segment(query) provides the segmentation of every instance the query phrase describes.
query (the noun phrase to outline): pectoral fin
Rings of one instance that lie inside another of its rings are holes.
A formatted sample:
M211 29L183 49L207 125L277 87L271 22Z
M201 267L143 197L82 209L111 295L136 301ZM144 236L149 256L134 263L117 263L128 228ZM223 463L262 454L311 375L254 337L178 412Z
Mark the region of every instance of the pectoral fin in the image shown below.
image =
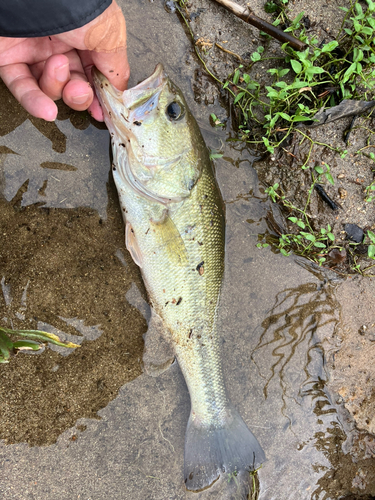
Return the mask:
M126 247L135 263L141 268L142 268L142 255L139 247L132 227L130 223L128 222L126 223L125 234L125 241Z
M168 332L166 332L161 318L153 310L152 313L149 326L144 339L145 343L145 348L143 356L143 365L145 373L151 376L156 377L168 369L174 361L175 355L172 347L168 340Z
M165 210L162 217L157 221L150 220L151 227L157 238L160 246L168 255L170 261L177 265L182 266L186 265L188 261L188 256L185 244L176 226L166 210Z

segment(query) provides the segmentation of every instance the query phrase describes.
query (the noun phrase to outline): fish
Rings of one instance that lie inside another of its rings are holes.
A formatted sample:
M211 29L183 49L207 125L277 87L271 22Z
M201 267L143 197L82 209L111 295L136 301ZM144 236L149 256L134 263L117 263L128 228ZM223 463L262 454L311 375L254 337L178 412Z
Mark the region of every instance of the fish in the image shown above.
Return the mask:
M184 469L186 490L199 491L210 486L222 476L230 477L238 472L256 469L265 459L264 451L227 396L223 375L217 322L219 299L224 269L225 218L223 204L210 160L209 153L197 124L189 109L182 93L166 74L162 65L158 64L153 74L141 83L123 92L118 90L94 67L92 72L95 89L104 114L104 119L110 133L113 156L112 172L117 189L125 225L125 244L134 261L140 268L152 311L148 330L145 337L144 371L155 376L167 369L176 358L185 379L190 394L191 408L185 436Z

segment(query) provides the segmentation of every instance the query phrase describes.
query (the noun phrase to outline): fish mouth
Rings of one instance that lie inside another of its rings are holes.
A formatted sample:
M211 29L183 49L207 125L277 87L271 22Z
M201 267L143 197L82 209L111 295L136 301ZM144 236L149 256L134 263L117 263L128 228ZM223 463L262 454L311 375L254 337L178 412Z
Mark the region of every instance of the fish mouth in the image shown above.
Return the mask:
M113 124L116 128L123 129L120 125L121 121L129 121L129 117L132 113L138 117L144 112L144 108L143 104L148 102L154 98L156 99L166 84L168 79L164 71L163 65L159 63L152 74L146 79L134 87L123 92L114 87L104 75L95 67L92 68L92 77L97 96L103 109L104 117L107 127L111 130Z

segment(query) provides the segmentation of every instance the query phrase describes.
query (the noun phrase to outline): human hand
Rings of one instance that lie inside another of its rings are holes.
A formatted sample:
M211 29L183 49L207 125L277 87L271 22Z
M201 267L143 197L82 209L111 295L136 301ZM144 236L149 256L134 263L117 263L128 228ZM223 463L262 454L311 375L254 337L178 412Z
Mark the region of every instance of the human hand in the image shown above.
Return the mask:
M91 83L91 69L94 64L118 90L126 90L130 72L126 52L126 37L125 18L114 0L112 4L98 17L81 28L51 36L35 38L16 38L0 37L0 77L15 97L28 112L34 116L49 121L55 120L57 115L57 107L54 101L62 98L67 105L78 111L87 110L97 121L103 121L103 114Z

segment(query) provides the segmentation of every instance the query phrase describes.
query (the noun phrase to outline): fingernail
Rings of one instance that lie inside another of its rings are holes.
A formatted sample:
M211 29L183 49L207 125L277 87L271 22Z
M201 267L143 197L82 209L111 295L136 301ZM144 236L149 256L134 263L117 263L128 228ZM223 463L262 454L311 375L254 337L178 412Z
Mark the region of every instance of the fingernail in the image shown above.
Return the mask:
M71 97L72 102L76 104L81 104L85 103L88 99L90 95L89 93L87 93L77 96Z
M55 78L60 82L65 82L68 78L69 74L67 70L68 66L69 68L69 63L65 64L65 65L55 68Z

